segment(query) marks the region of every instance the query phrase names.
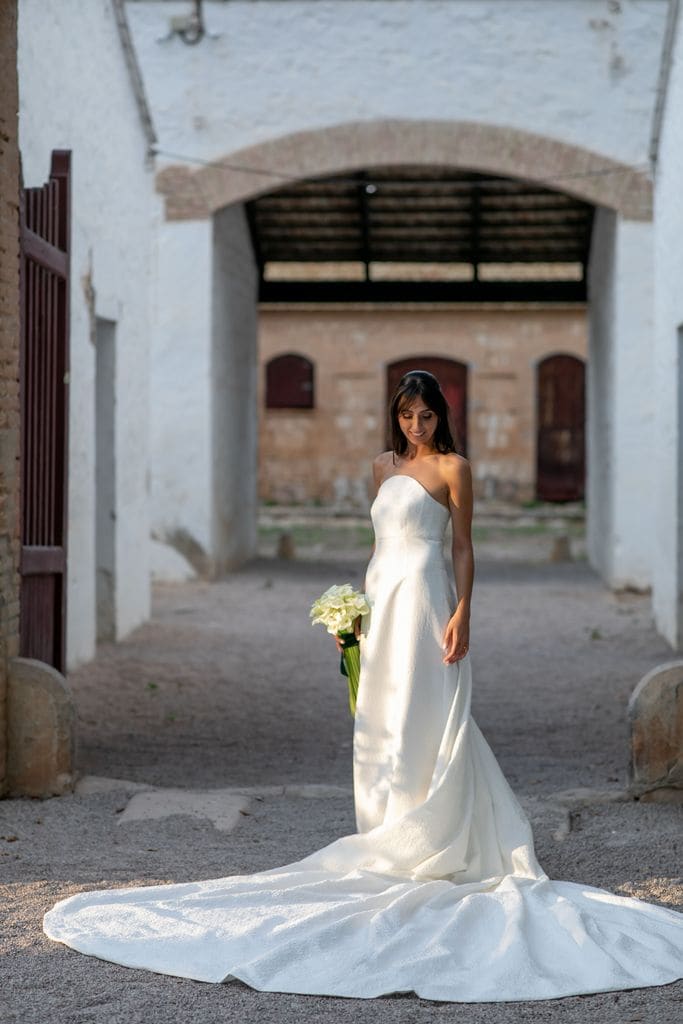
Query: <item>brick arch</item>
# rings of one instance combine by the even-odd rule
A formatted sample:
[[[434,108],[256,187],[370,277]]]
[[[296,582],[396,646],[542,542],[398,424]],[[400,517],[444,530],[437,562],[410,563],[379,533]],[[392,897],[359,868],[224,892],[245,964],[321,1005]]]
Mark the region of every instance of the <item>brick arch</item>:
[[[204,219],[230,204],[247,201],[291,182],[360,170],[366,167],[394,166],[402,164],[449,167],[531,181],[613,210],[630,220],[650,220],[652,216],[652,185],[647,173],[598,153],[548,137],[508,127],[461,121],[426,121],[393,119],[350,123],[294,133],[226,154],[212,164],[193,169],[184,164],[167,166],[157,173],[157,190],[165,196],[167,220]]]

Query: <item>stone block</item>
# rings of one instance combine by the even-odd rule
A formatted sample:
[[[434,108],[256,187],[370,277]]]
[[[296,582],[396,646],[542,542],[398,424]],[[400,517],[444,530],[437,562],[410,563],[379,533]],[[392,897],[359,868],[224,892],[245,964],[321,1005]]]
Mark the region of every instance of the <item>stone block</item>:
[[[631,695],[628,707],[631,743],[631,772],[630,789],[634,796],[654,800],[683,800],[683,659],[659,664],[643,677]]]
[[[568,561],[572,560],[571,550],[568,536],[564,533],[553,538],[549,557],[549,561],[555,563]]]
[[[73,789],[74,777],[75,711],[72,697],[65,678],[52,666],[34,659],[13,658],[9,666],[7,714],[8,724],[7,782],[9,794],[13,796],[45,797],[60,795]]]
[[[291,559],[295,558],[295,547],[292,535],[288,532],[284,532],[279,535],[277,550],[277,557],[281,559]]]

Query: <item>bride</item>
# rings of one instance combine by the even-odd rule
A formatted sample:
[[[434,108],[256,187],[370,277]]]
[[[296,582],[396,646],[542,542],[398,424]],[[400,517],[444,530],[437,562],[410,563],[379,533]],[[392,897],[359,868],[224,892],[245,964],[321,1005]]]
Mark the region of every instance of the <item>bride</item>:
[[[417,370],[403,376],[390,402],[394,450],[376,457],[373,468],[376,493],[370,512],[376,540],[364,582],[369,611],[357,621],[361,671],[354,729],[353,772],[357,830],[296,862],[253,874],[165,885],[85,892],[61,901],[43,919],[46,935],[84,953],[125,965],[208,982],[239,979],[258,990],[367,998],[408,991],[428,999],[460,1002],[530,1000],[666,984],[683,977],[683,914],[586,885],[550,880],[536,859],[529,822],[470,713],[469,613],[473,576],[471,539],[472,490],[469,463],[456,453],[447,418],[447,404],[434,375]],[[454,585],[442,552],[448,522],[452,523]]]

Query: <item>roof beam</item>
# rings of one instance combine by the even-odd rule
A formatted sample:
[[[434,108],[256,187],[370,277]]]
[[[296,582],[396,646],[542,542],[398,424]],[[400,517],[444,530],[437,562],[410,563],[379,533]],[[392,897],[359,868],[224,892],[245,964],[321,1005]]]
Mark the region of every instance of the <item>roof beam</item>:
[[[532,281],[404,282],[382,281],[333,282],[309,281],[261,281],[258,301],[274,303],[346,303],[351,302],[384,303],[498,303],[502,302],[585,303],[587,294],[585,281]]]

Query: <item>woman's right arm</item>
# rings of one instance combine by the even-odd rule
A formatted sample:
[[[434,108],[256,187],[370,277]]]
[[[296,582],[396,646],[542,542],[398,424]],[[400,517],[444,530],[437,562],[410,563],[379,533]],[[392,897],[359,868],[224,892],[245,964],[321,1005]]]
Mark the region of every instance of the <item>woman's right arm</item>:
[[[376,497],[378,490],[383,478],[383,453],[374,458],[372,466],[372,473],[374,492],[371,498],[371,502]],[[368,564],[375,550],[375,542],[373,542],[370,553],[370,558]],[[362,587],[363,592],[366,588],[366,580],[364,579]]]

